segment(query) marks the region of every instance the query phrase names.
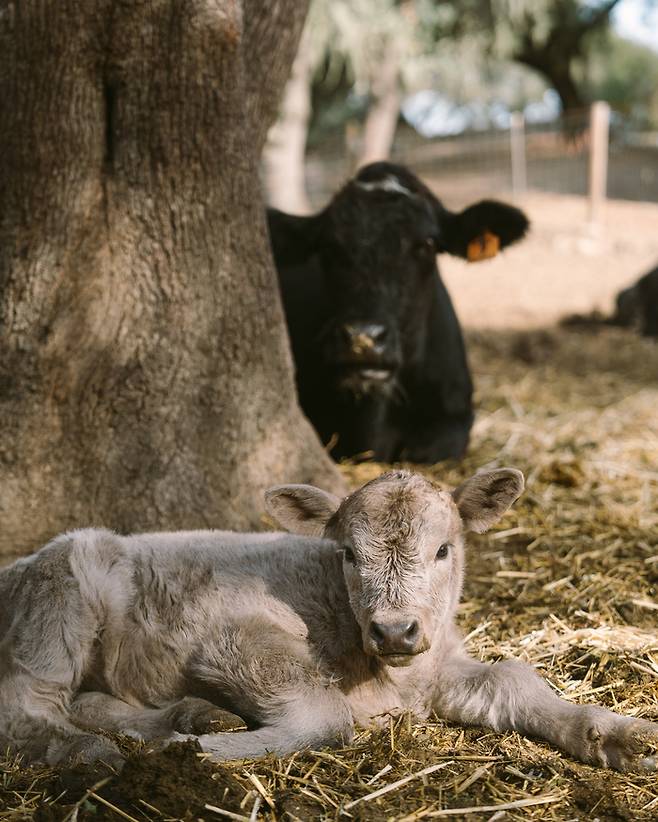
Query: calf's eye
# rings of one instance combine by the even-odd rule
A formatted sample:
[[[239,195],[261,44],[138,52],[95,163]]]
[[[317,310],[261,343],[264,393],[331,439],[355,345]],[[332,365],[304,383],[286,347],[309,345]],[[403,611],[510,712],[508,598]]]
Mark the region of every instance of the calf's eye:
[[[436,555],[436,559],[441,560],[445,559],[448,555],[451,547],[452,547],[450,543],[443,543],[438,549]]]
[[[344,560],[351,565],[355,565],[356,562],[354,553],[351,548],[347,546],[343,546],[343,550]]]

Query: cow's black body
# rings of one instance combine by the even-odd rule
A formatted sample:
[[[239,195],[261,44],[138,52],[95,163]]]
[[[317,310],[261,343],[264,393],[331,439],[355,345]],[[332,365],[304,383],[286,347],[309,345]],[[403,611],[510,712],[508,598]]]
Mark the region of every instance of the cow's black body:
[[[379,162],[366,167],[336,195],[324,211],[310,217],[295,217],[272,209],[267,214],[296,368],[298,391],[302,407],[336,458],[366,455],[387,462],[402,460],[430,463],[464,454],[473,420],[472,384],[459,322],[436,265],[436,254],[442,251],[467,256],[468,245],[488,231],[496,235],[501,247],[523,236],[528,222],[519,210],[493,202],[480,203],[459,214],[449,213],[421,182],[404,167]]]
[[[634,285],[619,292],[616,301],[616,311],[610,320],[610,324],[628,327],[637,327],[644,336],[658,337],[658,266],[642,276]]]

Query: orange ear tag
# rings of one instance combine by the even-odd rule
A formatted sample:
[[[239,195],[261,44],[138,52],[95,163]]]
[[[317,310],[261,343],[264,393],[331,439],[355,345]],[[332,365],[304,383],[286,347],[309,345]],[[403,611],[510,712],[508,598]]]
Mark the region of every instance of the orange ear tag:
[[[475,262],[487,259],[496,256],[500,249],[500,240],[498,236],[488,231],[486,231],[474,239],[467,245],[467,258],[469,262]]]

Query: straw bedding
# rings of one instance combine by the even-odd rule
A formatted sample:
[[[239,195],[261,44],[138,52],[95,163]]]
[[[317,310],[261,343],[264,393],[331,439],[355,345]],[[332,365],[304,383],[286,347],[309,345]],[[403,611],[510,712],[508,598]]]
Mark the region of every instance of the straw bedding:
[[[477,384],[479,413],[469,454],[463,462],[423,470],[451,486],[485,464],[521,467],[527,478],[527,492],[493,533],[471,539],[468,579],[459,618],[472,654],[487,661],[512,656],[534,663],[569,700],[604,704],[626,714],[658,719],[658,345],[626,333],[608,328],[597,333],[556,330],[524,332],[473,332],[468,340]],[[78,820],[257,819],[454,820],[658,820],[658,776],[623,775],[578,764],[548,746],[521,737],[459,727],[438,721],[415,726],[400,716],[386,730],[360,733],[348,749],[301,753],[287,759],[212,765],[188,744],[151,754],[126,739],[120,742],[131,755],[121,776],[88,767],[59,773],[6,761],[0,782],[0,820]],[[342,467],[349,481],[358,484],[378,474],[384,466],[362,463]]]

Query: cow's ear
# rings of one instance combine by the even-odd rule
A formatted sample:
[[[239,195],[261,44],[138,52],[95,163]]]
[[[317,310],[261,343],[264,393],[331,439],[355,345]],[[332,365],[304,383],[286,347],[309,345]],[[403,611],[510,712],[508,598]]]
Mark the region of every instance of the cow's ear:
[[[529,227],[529,220],[522,211],[510,205],[490,200],[485,200],[475,204],[458,213],[444,212],[441,220],[442,248],[449,253],[467,259],[470,263],[494,257],[500,250],[524,237]]]
[[[521,471],[511,468],[501,468],[489,471],[480,471],[453,491],[453,498],[459,511],[465,530],[482,533],[495,524],[521,494],[524,487],[524,478]]]
[[[269,234],[275,261],[279,265],[290,265],[301,264],[318,251],[321,241],[323,218],[323,213],[309,216],[301,216],[288,214],[278,210],[269,208],[267,212]]]
[[[285,485],[271,488],[265,492],[265,504],[267,512],[286,530],[293,533],[311,536],[322,536],[326,525],[340,505],[340,499],[329,493],[308,485]]]

